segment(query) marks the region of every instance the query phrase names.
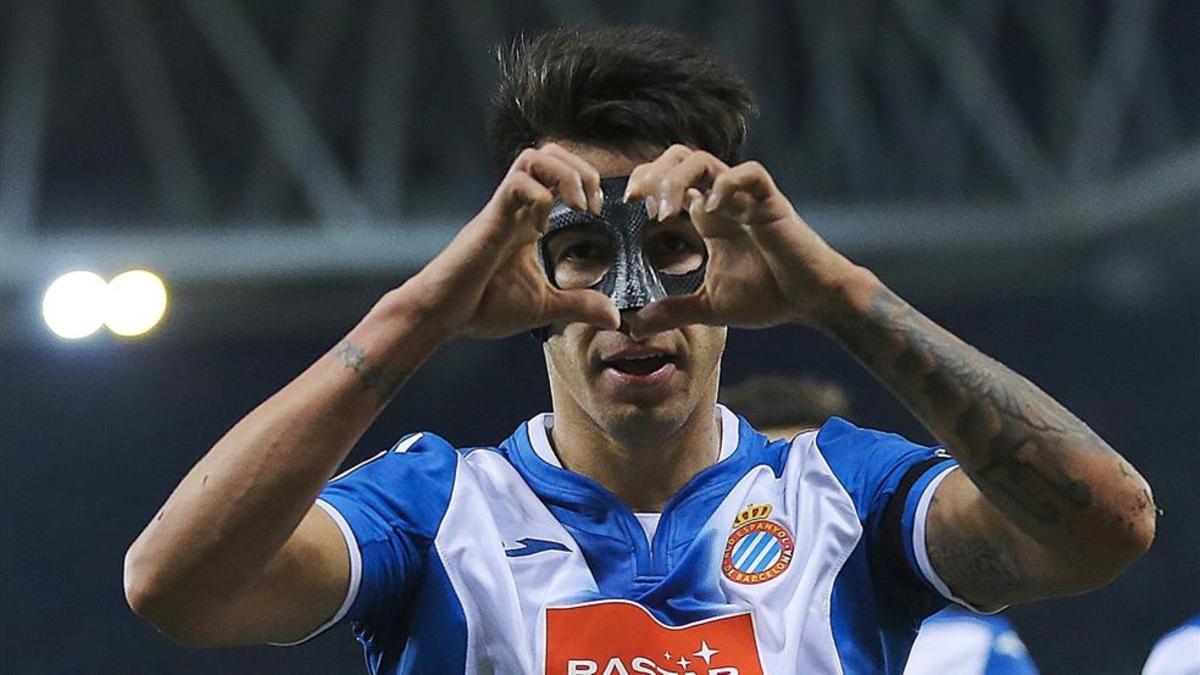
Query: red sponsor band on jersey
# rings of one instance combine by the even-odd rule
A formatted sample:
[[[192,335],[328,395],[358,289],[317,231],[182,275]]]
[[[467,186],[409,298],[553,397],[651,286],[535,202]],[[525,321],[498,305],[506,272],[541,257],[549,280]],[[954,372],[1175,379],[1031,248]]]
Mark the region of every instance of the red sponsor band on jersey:
[[[762,675],[763,671],[754,634],[752,618],[748,612],[718,617],[676,627],[661,624],[642,606],[626,600],[606,600],[568,607],[554,607],[546,609],[546,673],[556,675]]]

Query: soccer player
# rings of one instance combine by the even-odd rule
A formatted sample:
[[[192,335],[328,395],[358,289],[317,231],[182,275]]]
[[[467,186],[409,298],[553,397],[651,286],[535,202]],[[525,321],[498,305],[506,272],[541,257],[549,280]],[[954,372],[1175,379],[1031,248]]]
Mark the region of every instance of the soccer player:
[[[1148,485],[1128,463],[1074,415],[1024,378],[973,349],[908,305],[869,271],[834,251],[799,215],[760,163],[737,162],[752,98],[743,83],[709,53],[674,34],[646,28],[610,28],[593,32],[555,31],[519,44],[505,59],[491,120],[497,155],[509,167],[490,200],[433,261],[381,300],[338,344],[232,428],[188,473],[126,554],[124,587],[133,609],[183,645],[293,643],[342,620],[351,621],[373,672],[398,673],[827,673],[899,672],[917,622],[951,598],[984,609],[1087,590],[1107,583],[1151,545],[1155,523]],[[726,325],[754,328],[799,322],[823,331],[859,358],[943,442],[943,451],[835,420],[790,442],[772,443],[716,400]],[[554,412],[535,416],[494,447],[456,449],[431,432],[405,435],[392,449],[329,482],[354,443],[415,370],[450,339],[509,335],[531,330],[541,334]],[[463,382],[504,395],[504,382]]]
[[[1001,615],[979,615],[952,604],[924,621],[921,625],[904,670],[904,675],[1037,675],[1037,668],[1011,623]],[[735,410],[768,439],[790,440],[806,430],[818,428],[830,417],[849,417],[850,395],[836,382],[779,375],[758,375],[721,390],[721,402]]]

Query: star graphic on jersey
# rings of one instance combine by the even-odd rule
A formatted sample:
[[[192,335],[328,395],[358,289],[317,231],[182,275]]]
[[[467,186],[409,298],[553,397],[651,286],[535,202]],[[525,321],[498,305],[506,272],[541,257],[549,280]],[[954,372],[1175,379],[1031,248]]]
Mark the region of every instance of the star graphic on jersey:
[[[682,655],[679,660],[675,662],[681,667],[679,668],[686,670],[688,666],[691,662],[684,657]]]
[[[702,658],[707,665],[711,665],[711,657],[720,652],[719,650],[713,649],[708,646],[706,642],[702,640],[702,643],[700,649],[692,655]]]
[[[669,651],[665,652],[664,653],[664,660],[669,662],[670,660],[671,662],[671,655]]]

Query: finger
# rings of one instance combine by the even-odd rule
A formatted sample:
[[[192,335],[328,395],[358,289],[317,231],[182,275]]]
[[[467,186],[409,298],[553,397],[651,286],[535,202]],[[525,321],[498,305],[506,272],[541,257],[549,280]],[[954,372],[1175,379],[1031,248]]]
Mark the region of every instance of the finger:
[[[708,189],[718,175],[730,170],[726,164],[708,152],[694,151],[681,161],[663,172],[658,181],[657,196],[659,201],[655,217],[661,221],[671,217],[687,204],[685,193],[690,188]]]
[[[538,230],[543,231],[546,226],[547,217],[555,199],[552,191],[528,173],[517,172],[505,179],[500,196],[500,205],[503,211],[511,216],[520,216],[523,209]]]
[[[549,189],[564,203],[571,208],[582,211],[588,211],[588,199],[584,190],[582,178],[576,168],[566,161],[549,153],[535,149],[527,149],[519,155],[513,166],[513,173],[523,172],[532,176]]]
[[[654,160],[648,163],[640,165],[631,172],[624,198],[626,202],[636,199],[647,199],[647,209],[653,217],[658,205],[655,190],[659,178],[663,173],[681,162],[694,152],[693,148],[680,144],[675,144],[669,147]]]
[[[603,194],[601,190],[599,172],[588,162],[581,157],[554,143],[548,143],[540,147],[543,151],[565,161],[576,169],[581,178],[584,191],[588,199],[588,210],[596,215],[600,215],[603,205]]]
[[[635,339],[641,339],[657,333],[692,324],[716,324],[706,295],[702,292],[694,295],[669,297],[652,302],[635,312],[627,313],[625,320],[631,336]]]
[[[732,217],[723,210],[719,212],[708,212],[704,210],[705,196],[698,188],[688,188],[684,199],[690,220],[700,235],[707,240],[718,239],[728,239],[742,233],[743,227],[741,218]]]
[[[578,322],[586,323],[602,329],[615,330],[620,327],[620,315],[611,299],[602,293],[591,289],[563,290],[553,289],[548,297],[543,314],[544,324],[558,324]]]
[[[755,161],[750,161],[738,165],[723,173],[715,179],[704,209],[711,214],[730,202],[731,197],[741,192],[756,200],[765,200],[777,191],[775,184],[763,165]]]

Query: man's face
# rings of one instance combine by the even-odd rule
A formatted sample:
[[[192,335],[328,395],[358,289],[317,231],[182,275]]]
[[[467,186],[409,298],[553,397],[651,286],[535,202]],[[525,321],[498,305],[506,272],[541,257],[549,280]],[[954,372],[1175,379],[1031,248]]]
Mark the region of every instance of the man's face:
[[[603,330],[581,323],[553,326],[543,347],[555,406],[560,415],[578,411],[619,442],[643,442],[674,434],[703,405],[707,409],[714,404],[726,328],[693,324],[633,341],[623,326],[630,316],[622,311],[623,325],[621,330]],[[664,270],[691,256],[704,256],[704,244],[685,214],[662,223],[652,221],[644,228],[642,245],[652,263],[661,260]],[[618,152],[586,145],[559,143],[593,165],[603,178],[629,175],[637,165],[653,160],[661,149],[650,149],[643,153]],[[582,236],[577,251],[565,250],[561,253],[586,263],[586,256],[596,255],[598,244]]]

